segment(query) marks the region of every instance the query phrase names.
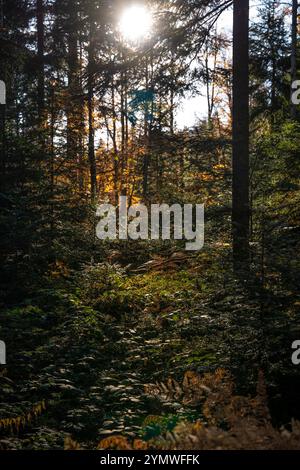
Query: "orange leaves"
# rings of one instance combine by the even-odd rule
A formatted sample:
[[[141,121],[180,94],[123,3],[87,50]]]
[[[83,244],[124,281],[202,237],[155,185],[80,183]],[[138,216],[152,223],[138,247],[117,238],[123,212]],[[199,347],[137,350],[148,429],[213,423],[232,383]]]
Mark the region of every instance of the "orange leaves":
[[[100,442],[98,446],[98,450],[145,450],[149,449],[148,444],[145,442],[139,439],[135,439],[131,444],[128,439],[122,436],[113,436],[100,441]]]
[[[196,175],[195,175],[198,180],[199,178],[199,180],[208,182],[209,181],[214,181],[214,176],[211,174],[207,172],[202,172],[204,173],[199,173]]]
[[[127,438],[120,436],[111,436],[113,437],[106,438],[100,441],[100,442],[98,446],[98,450],[132,450],[132,448],[129,443],[127,439]]]
[[[50,277],[60,279],[58,278],[63,278],[68,276],[69,274],[69,270],[63,261],[60,261],[58,260],[50,266]]]
[[[28,425],[36,418],[41,415],[44,410],[46,410],[46,405],[44,400],[33,407],[30,412],[21,416],[14,418],[5,418],[0,420],[0,431],[9,429],[13,432],[19,433],[21,429]]]
[[[79,443],[75,441],[69,436],[68,435],[65,439],[64,446],[64,450],[69,451],[76,451],[81,450],[81,447]]]

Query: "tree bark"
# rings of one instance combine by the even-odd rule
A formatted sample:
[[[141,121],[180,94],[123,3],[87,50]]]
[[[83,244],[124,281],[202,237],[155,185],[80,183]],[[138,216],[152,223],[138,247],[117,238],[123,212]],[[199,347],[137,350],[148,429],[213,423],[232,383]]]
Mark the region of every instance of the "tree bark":
[[[79,28],[78,24],[79,18],[79,13],[78,8],[74,2],[69,0],[68,5],[68,93],[66,106],[67,120],[67,152],[68,160],[75,168],[76,175],[79,192],[82,193],[84,184],[83,179],[83,152],[84,130],[84,107],[83,92],[80,74],[81,74],[79,58]]]
[[[4,191],[5,182],[6,178],[5,176],[6,172],[6,105],[4,104],[0,104],[0,138],[1,158],[0,179],[0,192]]]
[[[147,109],[148,103],[145,103],[144,129],[144,146],[143,169],[143,198],[146,202],[148,194],[149,162],[149,125],[147,113]],[[145,87],[147,93],[149,89],[149,70],[148,59],[146,55],[145,62],[146,62],[145,67]]]
[[[39,122],[42,123],[44,115],[45,93],[45,81],[44,58],[44,0],[37,0],[36,3],[37,32],[37,43],[38,65],[38,114]]]
[[[95,142],[94,119],[94,79],[93,75],[94,71],[95,57],[94,43],[95,39],[95,27],[94,18],[90,17],[89,45],[88,52],[88,112],[89,134],[88,154],[89,158],[90,170],[90,176],[91,196],[92,202],[95,202],[97,190],[97,172],[95,154]]]
[[[298,22],[298,0],[293,0],[292,5],[292,40],[291,63],[291,96],[293,95],[294,91],[293,87],[293,83],[297,80],[297,37],[298,30],[297,32]],[[293,102],[291,97],[291,117],[295,120],[297,113],[297,107]]]
[[[243,272],[247,273],[249,269],[249,240],[250,218],[249,189],[249,0],[234,0],[233,52],[233,194],[232,221],[234,270],[239,273]]]
[[[72,1],[68,1],[68,35],[67,39],[68,43],[68,94],[66,106],[67,110],[67,148],[68,160],[74,162],[76,158],[77,150],[76,117],[76,107],[78,88],[78,61],[77,38],[77,32],[76,28],[77,16],[76,8]]]

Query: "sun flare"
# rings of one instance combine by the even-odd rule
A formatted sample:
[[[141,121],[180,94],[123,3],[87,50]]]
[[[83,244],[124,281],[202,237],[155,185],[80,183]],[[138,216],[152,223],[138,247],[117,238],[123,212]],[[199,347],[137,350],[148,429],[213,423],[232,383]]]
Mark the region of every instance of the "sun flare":
[[[153,22],[151,13],[146,7],[139,5],[133,5],[126,9],[122,14],[119,26],[121,34],[125,37],[124,38],[130,41],[137,41],[147,37],[151,31]]]

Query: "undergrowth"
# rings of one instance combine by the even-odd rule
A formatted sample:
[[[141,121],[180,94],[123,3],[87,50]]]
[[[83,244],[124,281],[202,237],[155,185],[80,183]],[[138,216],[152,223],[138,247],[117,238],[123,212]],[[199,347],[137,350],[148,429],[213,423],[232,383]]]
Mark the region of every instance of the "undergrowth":
[[[76,272],[63,268],[39,282],[22,302],[2,309],[0,313],[0,332],[7,345],[9,365],[0,372],[0,449],[15,449],[110,448],[163,448],[167,449],[246,448],[295,448],[299,439],[299,423],[290,419],[298,417],[295,390],[284,388],[280,384],[296,380],[289,358],[282,355],[283,346],[290,341],[289,332],[298,325],[295,300],[278,289],[264,290],[264,299],[254,283],[249,291],[224,270],[225,256],[220,264],[211,263],[212,256],[204,252],[193,258],[175,252],[165,256],[154,254],[152,262],[144,264],[138,269],[123,258],[121,262],[89,263]],[[260,370],[265,372],[259,376],[256,396],[257,378]],[[280,304],[282,309],[275,311],[274,306]]]

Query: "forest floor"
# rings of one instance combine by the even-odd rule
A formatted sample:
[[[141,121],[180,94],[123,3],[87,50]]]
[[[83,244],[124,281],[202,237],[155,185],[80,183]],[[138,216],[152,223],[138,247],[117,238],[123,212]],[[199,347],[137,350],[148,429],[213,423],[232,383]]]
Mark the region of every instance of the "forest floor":
[[[69,271],[60,264],[18,305],[3,309],[0,314],[1,336],[7,343],[8,365],[0,370],[0,447],[4,449],[61,449],[69,435],[83,448],[96,448],[99,441],[118,435],[148,441],[174,429],[181,421],[194,422],[198,420],[207,421],[200,405],[192,401],[182,401],[167,391],[173,382],[175,389],[189,371],[201,375],[221,370],[230,371],[235,380],[237,390],[245,396],[255,394],[259,371],[263,370],[266,377],[273,421],[287,425],[296,412],[295,372],[290,363],[291,317],[295,308],[293,296],[279,292],[264,294],[264,300],[256,289],[246,289],[226,271],[221,254],[204,252],[194,257],[174,254],[168,256],[156,255],[152,261],[138,269],[139,259],[135,253],[135,264],[127,265],[128,259],[132,262],[132,254],[119,263],[104,263],[85,266],[80,272]],[[160,389],[160,394],[149,393],[152,387]],[[288,387],[293,382],[293,391]]]

